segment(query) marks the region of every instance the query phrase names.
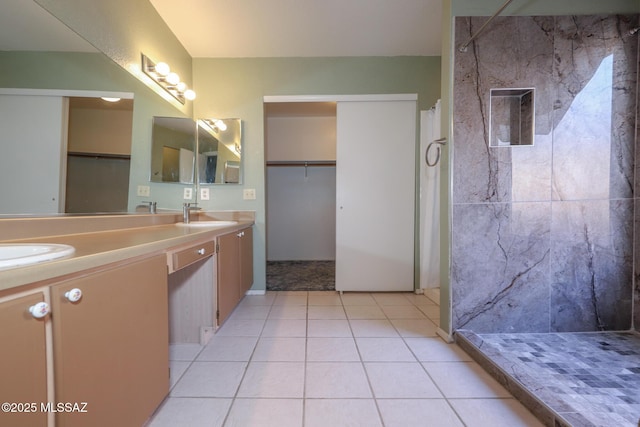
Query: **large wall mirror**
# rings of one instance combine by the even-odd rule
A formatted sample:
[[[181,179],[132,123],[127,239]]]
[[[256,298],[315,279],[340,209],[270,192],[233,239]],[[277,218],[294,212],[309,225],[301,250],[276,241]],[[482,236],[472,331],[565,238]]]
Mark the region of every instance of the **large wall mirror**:
[[[0,215],[42,215],[133,212],[142,200],[158,200],[162,208],[181,209],[182,197],[159,187],[151,188],[151,199],[137,197],[135,188],[148,182],[149,146],[151,139],[151,117],[179,115],[179,111],[34,1],[12,0],[0,3],[0,92],[3,117],[9,123],[23,123],[11,137],[8,126],[2,126],[0,144],[5,152],[0,167],[4,172],[0,185]],[[65,120],[68,136],[81,138],[86,145],[81,149],[72,141],[59,141],[64,130],[59,125]],[[110,116],[110,125],[102,125],[97,121],[98,112]],[[100,96],[122,97],[121,103],[107,104]],[[81,178],[70,185],[68,173]],[[89,196],[98,196],[97,203],[89,202]],[[33,138],[27,138],[24,129],[34,133]],[[56,139],[50,144],[43,143],[47,139]],[[88,187],[93,180],[99,187]],[[22,113],[18,120],[9,119]],[[91,135],[88,130],[98,131]]]
[[[194,184],[194,165],[196,146],[196,126],[193,120],[186,118],[164,117],[153,117],[150,182]]]

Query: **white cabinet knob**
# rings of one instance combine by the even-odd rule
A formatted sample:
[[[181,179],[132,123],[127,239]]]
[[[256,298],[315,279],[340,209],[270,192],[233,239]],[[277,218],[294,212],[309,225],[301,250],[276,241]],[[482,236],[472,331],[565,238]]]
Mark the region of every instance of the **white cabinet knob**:
[[[48,304],[45,302],[40,302],[28,308],[30,313],[31,313],[33,317],[39,319],[45,317],[50,312],[50,308]]]
[[[206,252],[204,248],[200,248],[202,249],[198,249],[197,253],[200,255],[204,255]]]
[[[82,297],[82,292],[79,288],[74,288],[69,291],[67,291],[64,295],[67,300],[71,302],[75,302],[79,301]]]

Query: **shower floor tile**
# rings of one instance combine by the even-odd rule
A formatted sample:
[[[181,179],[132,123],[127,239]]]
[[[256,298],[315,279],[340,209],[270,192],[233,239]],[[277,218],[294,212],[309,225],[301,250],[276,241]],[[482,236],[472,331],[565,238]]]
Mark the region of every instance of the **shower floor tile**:
[[[524,393],[530,396],[519,396],[523,402],[529,402],[530,409],[543,419],[557,418],[558,425],[636,427],[640,424],[640,334],[633,332],[553,333],[491,334],[476,334],[470,331],[457,331],[457,342],[475,358],[482,359],[481,363],[488,371],[501,380],[514,395]]]

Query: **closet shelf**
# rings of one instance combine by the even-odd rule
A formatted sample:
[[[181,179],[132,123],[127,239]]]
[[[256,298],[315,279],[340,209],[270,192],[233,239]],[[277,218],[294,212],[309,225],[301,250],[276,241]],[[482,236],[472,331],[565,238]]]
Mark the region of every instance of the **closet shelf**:
[[[301,167],[324,166],[324,167],[331,166],[336,166],[336,160],[314,160],[312,161],[267,161],[267,166],[284,167]]]

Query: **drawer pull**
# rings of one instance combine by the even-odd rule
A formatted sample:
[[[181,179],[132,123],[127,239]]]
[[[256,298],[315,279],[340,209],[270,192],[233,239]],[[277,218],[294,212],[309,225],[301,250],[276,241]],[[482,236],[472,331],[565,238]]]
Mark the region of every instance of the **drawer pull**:
[[[206,251],[204,248],[199,248],[201,249],[198,249],[197,253],[200,255],[205,255]]]
[[[79,288],[74,288],[69,291],[67,291],[64,295],[67,300],[71,302],[75,302],[79,301],[82,297],[82,292]]]
[[[50,312],[50,308],[48,304],[45,302],[40,302],[28,308],[30,313],[31,313],[34,318],[39,319],[45,317]]]

